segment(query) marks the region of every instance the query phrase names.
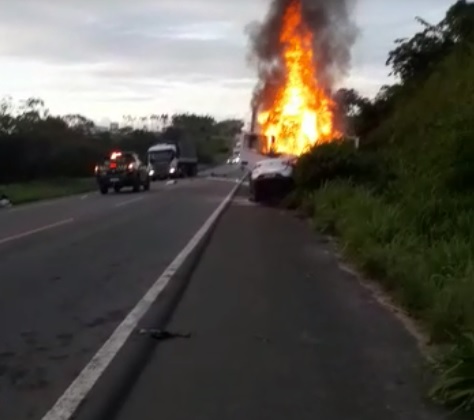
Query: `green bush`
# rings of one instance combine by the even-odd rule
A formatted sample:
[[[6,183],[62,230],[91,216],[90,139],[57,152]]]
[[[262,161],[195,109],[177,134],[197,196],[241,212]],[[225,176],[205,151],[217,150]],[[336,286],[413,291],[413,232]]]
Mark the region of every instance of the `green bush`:
[[[325,182],[338,179],[350,180],[355,183],[369,184],[376,188],[383,188],[387,186],[390,178],[389,173],[385,170],[384,160],[381,156],[377,156],[372,152],[361,152],[355,149],[352,143],[345,141],[337,141],[313,147],[310,151],[299,158],[295,168],[294,176],[297,187],[303,190],[309,190],[321,187]]]

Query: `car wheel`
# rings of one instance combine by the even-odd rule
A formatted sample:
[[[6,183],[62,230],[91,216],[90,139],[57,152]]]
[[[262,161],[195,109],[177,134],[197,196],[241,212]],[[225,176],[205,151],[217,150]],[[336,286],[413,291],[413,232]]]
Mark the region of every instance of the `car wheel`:
[[[147,178],[147,179],[144,184],[144,189],[145,191],[149,191],[150,189],[150,182],[151,184],[150,178]]]
[[[133,186],[133,190],[131,191],[135,192],[139,192],[140,190],[141,182],[140,178],[138,178],[134,181]]]
[[[250,187],[250,200],[257,203],[261,201],[262,197],[262,195],[261,188],[257,185],[259,184],[251,183],[249,189]]]
[[[101,194],[104,195],[108,193],[109,192],[109,188],[106,186],[100,186],[100,188],[99,189]]]

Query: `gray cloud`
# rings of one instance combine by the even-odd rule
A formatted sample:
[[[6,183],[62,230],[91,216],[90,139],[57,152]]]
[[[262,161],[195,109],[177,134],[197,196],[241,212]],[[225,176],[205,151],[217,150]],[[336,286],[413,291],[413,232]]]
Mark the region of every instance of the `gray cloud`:
[[[3,10],[0,19],[0,39],[9,41],[0,42],[0,55],[14,57],[27,57],[55,64],[85,62],[106,62],[115,63],[120,72],[138,77],[185,76],[189,71],[227,77],[237,77],[248,74],[245,64],[243,27],[247,20],[250,0],[241,0],[241,7],[223,7],[223,2],[215,0],[180,1],[103,1],[95,3],[89,0],[73,2],[18,0],[8,3],[4,0],[0,3]]]
[[[207,111],[222,111],[222,99],[230,94],[229,107],[236,112],[247,110],[256,72],[247,63],[248,42],[244,29],[248,23],[264,18],[270,0],[0,0],[0,61],[12,64],[0,68],[0,94],[22,92],[31,88],[35,93],[54,96],[60,105],[63,91],[67,92],[70,101],[77,97],[106,102],[107,91],[114,100],[145,102],[161,95],[169,102],[172,97],[175,107],[184,107],[191,103],[208,107]],[[353,50],[353,68],[358,80],[383,74],[385,58],[394,38],[408,34],[417,28],[413,17],[419,14],[429,19],[442,15],[452,1],[446,0],[401,0],[395,4],[377,0],[358,0],[355,20],[361,31],[359,39]],[[214,92],[207,105],[200,100],[183,96],[186,89],[195,92],[197,88]],[[20,71],[15,72],[15,65],[22,66]]]

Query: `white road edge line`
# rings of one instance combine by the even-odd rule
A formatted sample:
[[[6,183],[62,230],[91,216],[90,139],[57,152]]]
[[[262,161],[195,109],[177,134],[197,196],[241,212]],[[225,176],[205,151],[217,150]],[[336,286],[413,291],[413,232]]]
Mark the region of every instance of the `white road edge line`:
[[[69,420],[74,414],[100,377],[104,372],[135,329],[138,323],[148,311],[186,259],[201,241],[217,220],[226,207],[231,201],[240,185],[237,184],[206,221],[187,244],[175,258],[131,311],[102,346],[53,406],[44,416],[41,420]]]
[[[60,226],[66,224],[73,222],[74,220],[73,218],[69,218],[55,223],[43,226],[42,227],[31,230],[15,235],[0,239],[0,244],[4,244],[5,243],[23,238],[28,236]]]
[[[233,183],[241,181],[237,178],[233,178],[217,177],[207,177],[206,180],[211,181],[225,182],[229,182]]]
[[[142,196],[140,197],[134,198],[126,201],[115,204],[115,207],[120,207],[136,202],[144,199],[144,197]]]

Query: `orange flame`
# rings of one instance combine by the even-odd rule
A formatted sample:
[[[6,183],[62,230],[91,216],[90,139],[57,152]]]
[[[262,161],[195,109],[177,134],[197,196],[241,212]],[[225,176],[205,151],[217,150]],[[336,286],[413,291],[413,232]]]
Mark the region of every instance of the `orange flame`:
[[[263,133],[270,138],[274,137],[274,144],[267,144],[267,152],[271,150],[275,152],[299,156],[317,143],[329,142],[341,136],[334,127],[334,103],[318,83],[312,48],[313,35],[304,25],[302,18],[301,4],[299,0],[294,0],[289,5],[283,17],[283,23],[280,35],[280,41],[283,46],[283,54],[282,58],[285,72],[284,82],[277,89],[275,98],[269,109],[262,110],[258,115],[258,122]]]

